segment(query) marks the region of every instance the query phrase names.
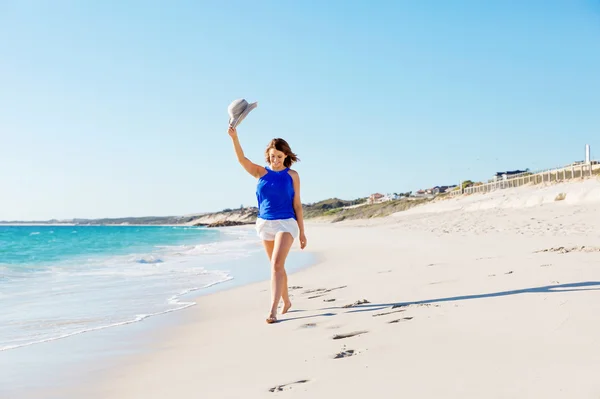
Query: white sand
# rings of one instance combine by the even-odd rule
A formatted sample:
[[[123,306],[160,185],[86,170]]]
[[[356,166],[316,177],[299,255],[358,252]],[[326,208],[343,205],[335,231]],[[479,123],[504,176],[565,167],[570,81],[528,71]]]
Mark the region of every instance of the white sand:
[[[160,332],[150,353],[130,358],[111,372],[109,376],[78,387],[71,397],[135,399],[148,398],[268,398],[276,396],[291,398],[600,398],[600,252],[538,253],[534,252],[555,247],[600,246],[600,183],[596,180],[544,188],[528,187],[440,202],[382,219],[334,224],[307,224],[308,247],[321,255],[321,263],[290,276],[289,285],[303,287],[291,291],[294,311],[282,317],[280,323],[268,326],[264,321],[269,305],[269,282],[263,282],[199,298],[198,305],[184,312],[185,322]],[[368,331],[346,339],[333,339],[335,334]],[[341,307],[365,298],[371,303],[351,308]],[[334,359],[335,354],[353,349],[353,356]],[[557,192],[568,192],[565,201],[554,202]],[[335,289],[320,296],[307,290]],[[391,308],[395,304],[406,304],[416,302],[427,303]]]

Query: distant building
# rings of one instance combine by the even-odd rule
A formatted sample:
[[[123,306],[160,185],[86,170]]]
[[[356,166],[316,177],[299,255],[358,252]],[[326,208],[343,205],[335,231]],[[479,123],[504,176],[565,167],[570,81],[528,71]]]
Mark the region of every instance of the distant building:
[[[370,204],[386,202],[400,199],[403,197],[395,193],[389,193],[385,194],[377,193],[373,193],[375,194],[371,194],[366,201]]]
[[[527,170],[517,170],[500,172],[496,172],[495,176],[494,177],[495,180],[508,178],[512,176],[529,172],[528,168]]]
[[[383,194],[377,193],[373,193],[375,194],[371,194],[368,199],[368,203],[371,204],[379,202],[381,202],[381,199],[385,197]]]
[[[424,190],[420,190],[416,192],[415,196],[434,195],[436,195],[450,191],[451,191],[458,186],[456,185],[446,185],[442,186],[435,186]]]
[[[445,185],[443,186],[436,186],[434,189],[434,194],[445,193],[451,191],[458,186],[456,185]]]

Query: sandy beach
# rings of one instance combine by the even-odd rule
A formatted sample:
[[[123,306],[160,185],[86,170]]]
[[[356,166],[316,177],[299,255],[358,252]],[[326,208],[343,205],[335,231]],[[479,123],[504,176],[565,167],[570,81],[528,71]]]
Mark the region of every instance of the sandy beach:
[[[289,276],[293,307],[276,325],[265,324],[269,301],[269,283],[265,281],[197,298],[198,305],[182,312],[182,321],[157,333],[148,352],[126,358],[106,374],[82,381],[59,397],[114,398],[122,399],[195,397],[212,398],[267,398],[274,397],[333,398],[362,398],[372,396],[388,398],[600,398],[600,345],[600,251],[600,182],[596,179],[544,187],[526,187],[441,201],[384,218],[327,224],[307,223],[308,248],[319,256],[319,263]],[[556,192],[567,193],[564,200],[555,202]]]

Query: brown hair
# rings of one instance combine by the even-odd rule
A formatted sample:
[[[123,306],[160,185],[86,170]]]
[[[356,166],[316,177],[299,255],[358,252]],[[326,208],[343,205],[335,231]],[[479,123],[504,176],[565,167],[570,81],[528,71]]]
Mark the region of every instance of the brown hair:
[[[284,165],[287,169],[295,162],[301,161],[300,160],[295,153],[293,153],[288,143],[284,139],[280,138],[274,138],[267,147],[265,151],[265,157],[267,164],[270,164],[269,154],[269,150],[273,148],[284,153],[287,156],[284,161]]]

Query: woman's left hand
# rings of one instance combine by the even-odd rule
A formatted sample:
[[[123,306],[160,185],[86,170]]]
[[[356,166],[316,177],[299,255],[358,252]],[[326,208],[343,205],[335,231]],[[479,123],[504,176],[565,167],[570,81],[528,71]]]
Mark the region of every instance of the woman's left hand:
[[[301,233],[300,236],[300,245],[301,249],[304,249],[306,246],[307,242],[306,237],[304,233]]]

